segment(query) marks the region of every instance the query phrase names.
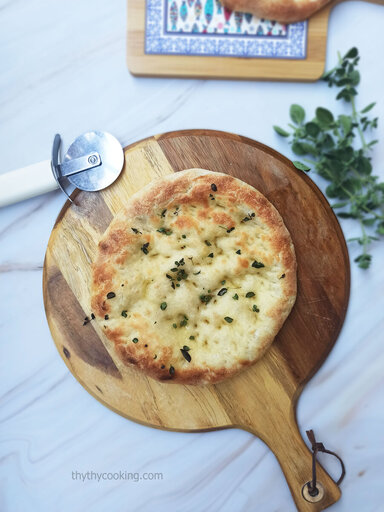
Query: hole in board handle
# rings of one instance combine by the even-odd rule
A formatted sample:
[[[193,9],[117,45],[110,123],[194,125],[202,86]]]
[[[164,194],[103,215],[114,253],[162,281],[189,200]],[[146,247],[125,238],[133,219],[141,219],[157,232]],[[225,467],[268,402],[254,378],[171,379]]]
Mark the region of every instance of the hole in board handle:
[[[305,500],[311,503],[316,503],[322,500],[324,496],[325,492],[324,493],[324,488],[320,482],[316,482],[316,488],[314,489],[311,488],[311,482],[307,482],[303,487],[302,490],[302,495]]]

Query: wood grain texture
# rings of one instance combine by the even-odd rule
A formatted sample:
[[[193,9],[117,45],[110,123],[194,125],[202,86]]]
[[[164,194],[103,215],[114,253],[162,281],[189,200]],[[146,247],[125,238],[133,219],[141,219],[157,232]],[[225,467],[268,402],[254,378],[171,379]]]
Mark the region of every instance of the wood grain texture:
[[[301,493],[302,486],[311,478],[311,456],[298,430],[295,417],[297,400],[305,383],[321,365],[335,342],[343,322],[349,297],[349,261],[344,239],[337,220],[324,197],[311,180],[280,154],[252,140],[222,132],[194,130],[182,132],[174,132],[147,139],[125,149],[125,167],[121,176],[109,189],[95,194],[82,192],[76,195],[74,206],[66,203],[53,230],[46,253],[43,286],[46,313],[55,344],[71,372],[88,391],[106,406],[128,418],[155,427],[189,432],[234,427],[245,429],[260,437],[276,455],[286,477],[298,509],[302,512],[322,510],[339,499],[340,491],[319,464],[319,480],[326,489],[324,500],[315,504],[306,502]],[[98,241],[113,215],[131,195],[155,177],[191,167],[201,167],[230,174],[247,182],[262,191],[281,213],[294,241],[298,263],[298,298],[293,310],[271,348],[258,364],[229,380],[214,386],[198,387],[166,384],[155,381],[132,369],[124,367],[114,353],[110,343],[93,321],[83,326],[84,317],[90,315],[89,304],[90,265],[94,258]]]
[[[282,59],[254,58],[190,56],[162,55],[145,54],[145,2],[141,0],[127,0],[127,65],[131,73],[138,76],[156,76],[231,79],[244,79],[302,81],[314,81],[319,79],[324,71],[327,39],[328,21],[332,7],[344,0],[335,0],[313,15],[308,22],[307,59]],[[374,3],[382,4],[384,0],[365,0]]]

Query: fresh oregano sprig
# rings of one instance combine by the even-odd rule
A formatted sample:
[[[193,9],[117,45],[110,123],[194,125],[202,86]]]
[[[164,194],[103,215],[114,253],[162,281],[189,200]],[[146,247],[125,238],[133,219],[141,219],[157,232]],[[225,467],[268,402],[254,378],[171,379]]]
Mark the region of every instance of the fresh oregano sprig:
[[[293,161],[294,165],[300,170],[305,171],[312,169],[329,182],[325,192],[329,198],[339,200],[332,205],[339,217],[355,219],[361,225],[361,236],[347,240],[351,242],[358,242],[362,247],[362,252],[355,260],[360,268],[369,268],[372,257],[368,250],[370,243],[379,239],[378,236],[384,235],[384,183],[379,181],[378,176],[373,175],[370,153],[373,145],[379,141],[372,139],[372,131],[377,127],[378,117],[371,118],[367,115],[376,104],[371,103],[358,112],[356,105],[357,87],[360,81],[360,75],[357,67],[359,60],[358,49],[352,48],[342,58],[339,53],[337,66],[324,74],[322,78],[328,85],[340,89],[335,99],[345,101],[350,107],[350,115],[342,114],[336,115],[322,106],[316,109],[314,119],[305,123],[305,110],[299,105],[295,104],[290,106],[290,116],[293,123],[288,125],[291,131],[285,130],[278,126],[274,126],[274,130],[282,137],[289,137],[293,153],[302,157],[302,161]]]

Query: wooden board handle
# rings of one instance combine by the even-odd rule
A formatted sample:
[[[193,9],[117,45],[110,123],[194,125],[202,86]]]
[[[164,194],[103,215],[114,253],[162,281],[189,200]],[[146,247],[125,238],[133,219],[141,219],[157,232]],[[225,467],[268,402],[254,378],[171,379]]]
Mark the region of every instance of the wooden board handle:
[[[315,498],[319,501],[310,502],[305,499],[303,495],[303,486],[312,479],[312,453],[305,443],[298,429],[294,411],[292,409],[289,418],[280,418],[277,431],[271,430],[263,439],[275,455],[283,471],[290,489],[296,505],[299,512],[316,512],[321,511],[338,501],[341,495],[340,489],[318,462],[317,464],[317,479],[324,491],[320,487],[322,498],[320,494]],[[260,437],[258,431],[254,433]],[[313,498],[307,495],[309,499]]]

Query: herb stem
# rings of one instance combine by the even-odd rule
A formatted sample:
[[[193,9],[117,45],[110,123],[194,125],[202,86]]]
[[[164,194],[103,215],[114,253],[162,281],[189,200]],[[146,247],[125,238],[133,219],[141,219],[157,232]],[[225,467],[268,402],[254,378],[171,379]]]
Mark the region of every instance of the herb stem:
[[[360,138],[362,145],[362,149],[365,150],[369,149],[367,144],[365,140],[365,138],[360,125],[360,117],[358,113],[357,113],[354,96],[351,96],[352,116],[357,126],[357,128]]]
[[[362,240],[363,254],[366,255],[367,253],[367,247],[369,243],[369,239],[367,236],[364,224],[361,218],[359,218],[359,222],[361,227],[362,233],[363,235]]]

